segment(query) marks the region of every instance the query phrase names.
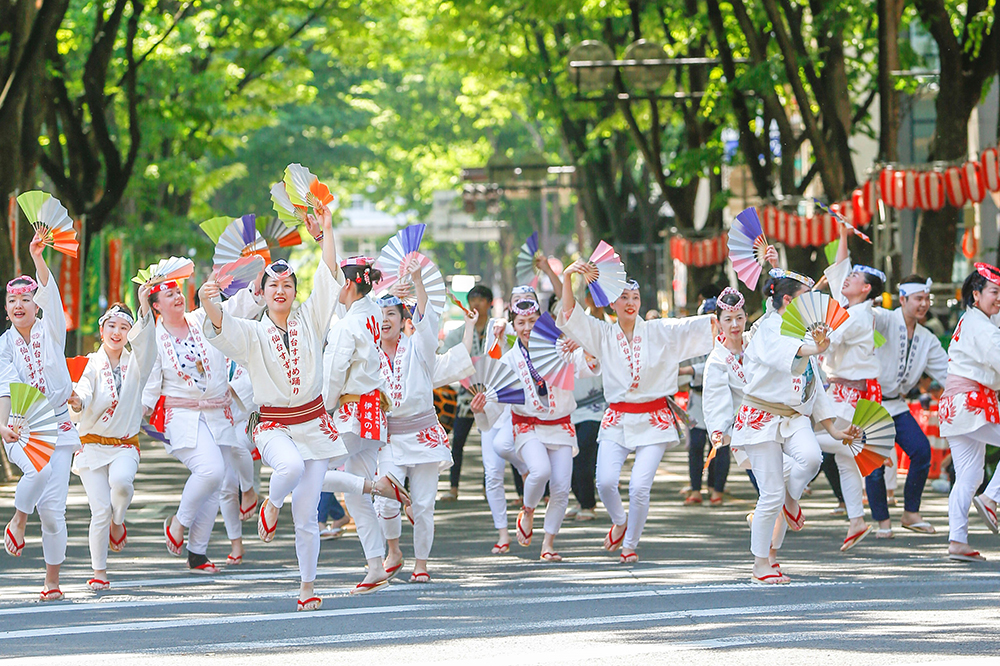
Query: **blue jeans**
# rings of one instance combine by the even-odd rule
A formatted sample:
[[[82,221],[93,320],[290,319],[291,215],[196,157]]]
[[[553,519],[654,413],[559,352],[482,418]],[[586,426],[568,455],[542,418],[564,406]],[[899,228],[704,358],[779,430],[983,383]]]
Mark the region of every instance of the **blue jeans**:
[[[896,432],[896,441],[910,459],[904,490],[904,510],[908,512],[919,512],[923,490],[927,479],[931,461],[930,443],[909,411],[894,417]],[[879,467],[866,478],[866,489],[872,516],[875,521],[889,520],[889,515],[883,467]]]
[[[336,498],[335,494],[331,492],[322,492],[320,496],[320,500],[318,508],[318,522],[323,523],[339,520],[345,516],[345,512]]]

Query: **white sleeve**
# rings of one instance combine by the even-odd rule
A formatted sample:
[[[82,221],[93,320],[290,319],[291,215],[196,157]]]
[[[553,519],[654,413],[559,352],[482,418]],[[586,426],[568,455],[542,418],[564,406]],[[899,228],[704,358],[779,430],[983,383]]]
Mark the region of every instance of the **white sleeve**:
[[[827,278],[832,295],[839,303],[845,307],[847,302],[842,293],[842,288],[845,281],[850,274],[852,266],[850,254],[844,260],[829,266],[824,270],[824,274]]]
[[[255,345],[257,338],[254,330],[256,323],[248,320],[236,318],[224,310],[221,330],[216,331],[214,324],[206,317],[202,325],[202,331],[207,341],[223,353],[231,360],[246,367],[250,364],[250,354]]]
[[[162,361],[157,349],[156,352],[152,369],[143,389],[142,402],[144,407],[151,410],[155,408],[157,402],[162,392]]]
[[[323,357],[324,378],[323,387],[323,395],[326,409],[331,412],[339,407],[339,401],[346,383],[347,375],[353,361],[356,345],[351,333],[341,321],[329,331]]]
[[[704,422],[709,433],[718,432],[725,434],[731,434],[736,407],[733,403],[733,397],[729,382],[729,373],[725,365],[710,358],[705,367],[702,388]]]
[[[140,383],[144,384],[151,372],[158,357],[158,351],[155,341],[155,326],[151,312],[144,317],[140,318],[130,331],[128,339],[132,349],[132,355],[133,361],[139,369],[141,379]]]
[[[85,410],[90,404],[93,396],[94,388],[96,383],[97,367],[95,360],[96,355],[92,353],[88,355],[88,361],[80,379],[74,387],[74,391],[81,401],[82,405],[81,411]]]
[[[432,387],[436,388],[462,380],[472,375],[475,371],[471,357],[463,344],[453,347],[443,354],[435,354],[432,378]]]
[[[930,348],[928,352],[927,361],[924,372],[944,388],[948,373],[948,355],[938,338],[928,331],[928,334],[932,339]]]
[[[564,332],[567,337],[583,347],[588,353],[600,359],[603,339],[608,332],[611,325],[586,314],[582,306],[577,304],[567,318],[564,309],[560,308],[557,324],[558,328]]]
[[[675,356],[680,361],[706,355],[711,352],[715,344],[712,332],[712,325],[713,315],[702,315],[680,319],[666,319],[654,320],[645,324],[652,329],[665,334],[664,351]]]
[[[66,338],[66,320],[55,274],[50,272],[48,284],[44,286],[39,282],[39,286],[35,293],[34,300],[36,304],[42,311],[42,325],[47,334],[61,348],[65,348]]]

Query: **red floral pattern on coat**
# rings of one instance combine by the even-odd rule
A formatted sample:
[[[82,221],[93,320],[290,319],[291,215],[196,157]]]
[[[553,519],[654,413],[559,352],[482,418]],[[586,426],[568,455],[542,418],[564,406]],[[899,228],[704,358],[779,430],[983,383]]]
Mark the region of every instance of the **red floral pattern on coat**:
[[[747,405],[741,405],[734,424],[734,430],[741,430],[745,427],[758,431],[763,429],[775,416],[769,412],[751,407]]]
[[[605,429],[619,425],[622,417],[622,413],[618,411],[608,408],[605,413],[601,423],[601,429]]]
[[[649,424],[654,427],[661,430],[668,430],[676,428],[676,420],[672,410],[668,408],[664,408],[650,413],[648,420]]]
[[[530,433],[534,431],[534,425],[527,423],[516,423],[514,425],[515,435],[524,435]]]
[[[436,426],[419,431],[416,436],[417,442],[429,448],[436,448],[440,446],[448,447],[448,436],[440,424]]]
[[[332,417],[328,413],[324,412],[321,416],[319,426],[321,432],[329,437],[331,441],[336,441],[339,437],[339,433],[336,428],[335,424]]]
[[[984,387],[983,389],[969,392],[965,394],[966,398],[966,409],[971,413],[984,415],[988,423],[995,424],[1000,423],[1000,408],[996,392]],[[940,417],[940,402],[939,404],[939,419]]]
[[[576,432],[574,424],[568,424],[564,423],[560,425],[566,433],[572,437],[576,437]]]
[[[225,418],[228,420],[231,425],[235,426],[235,420],[231,409],[231,405],[225,405],[223,409]]]
[[[270,421],[261,421],[255,426],[253,433],[253,438],[256,439],[261,433],[276,430],[286,430],[286,427],[276,422]]]
[[[956,413],[954,398],[954,396],[950,396],[946,397],[943,397],[939,400],[938,411],[939,422],[949,424],[953,423]]]

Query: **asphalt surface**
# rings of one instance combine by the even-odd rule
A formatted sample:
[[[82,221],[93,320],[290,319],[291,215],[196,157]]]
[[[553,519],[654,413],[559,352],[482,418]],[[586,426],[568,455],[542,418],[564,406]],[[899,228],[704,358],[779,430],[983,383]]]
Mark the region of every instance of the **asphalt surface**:
[[[38,603],[43,567],[37,518],[30,518],[24,555],[16,559],[0,553],[0,657],[27,663],[107,664],[192,663],[209,655],[239,664],[361,663],[366,664],[628,664],[679,658],[688,664],[773,664],[808,660],[809,665],[859,663],[995,663],[1000,660],[1000,544],[973,514],[971,544],[991,560],[975,565],[947,561],[947,497],[927,489],[924,514],[940,531],[932,537],[897,530],[894,541],[867,539],[846,555],[837,550],[846,533],[846,520],[828,515],[835,502],[822,476],[805,502],[806,529],[787,538],[781,561],[793,584],[781,587],[750,585],[749,533],[744,519],[756,496],[744,473],[733,467],[727,505],[684,507],[679,492],[687,483],[685,452],[668,453],[654,487],[653,504],[636,565],[621,565],[599,546],[610,524],[601,507],[594,522],[567,521],[556,545],[567,560],[559,564],[539,562],[541,509],[534,544],[499,557],[489,554],[496,537],[482,493],[478,446],[467,446],[461,498],[456,502],[439,502],[431,585],[408,584],[409,570],[378,593],[354,598],[347,593],[364,575],[362,548],[354,535],[323,542],[317,591],[325,600],[320,612],[296,613],[297,577],[290,514],[283,511],[274,543],[259,543],[253,522],[244,523],[248,552],[243,564],[210,576],[188,573],[185,560],[170,556],[163,545],[161,524],[175,509],[187,470],[151,444],[144,450],[133,503],[128,515],[129,543],[124,553],[109,555],[110,592],[89,593],[88,506],[79,478],[72,479],[68,512],[69,546],[62,580],[65,602]],[[224,563],[228,546],[220,517],[208,554]],[[0,516],[12,513],[13,485],[0,488]],[[404,553],[412,559],[409,525],[403,531]]]

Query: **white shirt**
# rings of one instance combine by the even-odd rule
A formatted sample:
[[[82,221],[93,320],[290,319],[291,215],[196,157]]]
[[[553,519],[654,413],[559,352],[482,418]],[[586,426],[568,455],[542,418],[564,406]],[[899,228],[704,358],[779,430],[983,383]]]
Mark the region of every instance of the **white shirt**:
[[[705,427],[709,434],[718,433],[731,436],[735,417],[742,402],[746,380],[742,360],[717,340],[714,349],[705,362],[703,384],[703,411]]]
[[[944,387],[948,372],[948,355],[935,335],[919,323],[915,325],[912,340],[908,336],[906,323],[901,309],[889,311],[881,308],[874,308],[875,327],[885,338],[887,342],[875,351],[880,364],[879,382],[883,392],[883,405],[893,417],[908,411],[904,398],[917,384],[924,372]]]
[[[875,323],[873,312],[873,304],[871,300],[849,307],[847,299],[842,294],[843,283],[853,270],[849,255],[845,260],[828,267],[824,272],[828,279],[832,296],[846,308],[850,316],[848,320],[830,334],[830,347],[823,353],[822,368],[829,378],[838,378],[848,380],[865,380],[878,378],[880,371],[879,362],[875,355],[874,336]]]

